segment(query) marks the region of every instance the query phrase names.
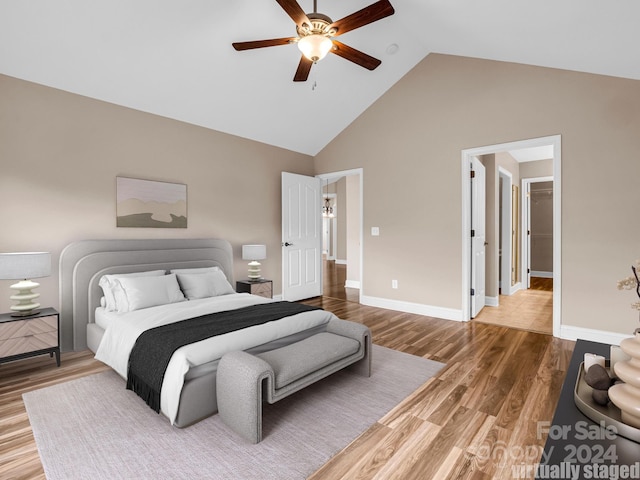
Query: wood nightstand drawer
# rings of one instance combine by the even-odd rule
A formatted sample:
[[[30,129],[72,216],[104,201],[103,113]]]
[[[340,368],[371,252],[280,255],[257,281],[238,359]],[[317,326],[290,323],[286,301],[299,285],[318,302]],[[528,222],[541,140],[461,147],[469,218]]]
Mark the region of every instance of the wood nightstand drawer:
[[[271,283],[261,283],[263,284],[259,284],[252,287],[252,294],[260,296],[265,296],[271,298],[272,294],[272,290]]]
[[[58,346],[58,338],[57,331],[51,331],[49,332],[9,339],[0,341],[0,357],[6,357],[50,348]]]
[[[26,337],[26,336],[35,335],[47,332],[57,332],[57,316],[45,316],[47,317],[42,317],[24,320],[18,320],[11,322],[0,323],[0,341],[13,338]]]
[[[236,282],[236,291],[239,293],[250,293],[250,294],[264,297],[269,298],[273,298],[273,282],[270,280],[261,279],[263,280],[251,281],[244,280]]]

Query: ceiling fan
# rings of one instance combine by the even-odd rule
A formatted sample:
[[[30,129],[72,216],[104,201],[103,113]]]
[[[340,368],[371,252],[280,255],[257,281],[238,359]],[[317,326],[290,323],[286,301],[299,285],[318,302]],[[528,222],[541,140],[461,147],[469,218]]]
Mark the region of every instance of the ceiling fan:
[[[297,82],[307,80],[312,65],[320,60],[330,52],[370,70],[374,70],[380,65],[381,61],[365,53],[337,41],[335,37],[384,18],[393,14],[395,10],[388,0],[380,0],[354,13],[334,22],[330,17],[317,12],[317,1],[314,0],[314,12],[306,14],[295,0],[276,0],[296,24],[297,37],[293,37],[233,43],[233,47],[238,51],[297,43],[302,55],[293,80]]]

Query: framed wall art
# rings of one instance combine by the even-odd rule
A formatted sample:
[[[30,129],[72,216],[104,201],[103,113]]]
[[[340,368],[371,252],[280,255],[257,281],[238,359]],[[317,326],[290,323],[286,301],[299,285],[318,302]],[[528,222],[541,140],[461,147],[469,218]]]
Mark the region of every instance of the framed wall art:
[[[182,184],[145,180],[122,177],[116,177],[116,227],[170,228],[187,228],[187,186]]]

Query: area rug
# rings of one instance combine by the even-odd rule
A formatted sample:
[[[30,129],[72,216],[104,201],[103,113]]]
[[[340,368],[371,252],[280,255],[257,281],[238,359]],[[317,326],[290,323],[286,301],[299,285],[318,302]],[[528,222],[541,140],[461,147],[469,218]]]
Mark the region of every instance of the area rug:
[[[173,428],[164,416],[155,413],[140,399],[125,388],[124,381],[114,372],[108,371],[27,393],[23,397],[47,478],[52,480],[85,479],[218,479],[266,480],[305,479],[442,368],[443,364],[378,346],[373,347],[373,374],[369,378],[345,371],[339,372],[273,405],[265,404],[263,411],[263,441],[256,445],[248,444],[222,423],[217,414],[185,429]]]

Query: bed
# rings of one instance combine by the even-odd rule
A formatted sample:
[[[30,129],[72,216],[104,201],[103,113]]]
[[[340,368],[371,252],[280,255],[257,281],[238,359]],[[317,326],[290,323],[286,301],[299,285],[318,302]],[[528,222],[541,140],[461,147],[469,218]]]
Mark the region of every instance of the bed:
[[[274,301],[262,297],[233,291],[233,258],[231,245],[224,239],[186,239],[112,240],[82,240],[71,244],[63,250],[60,260],[60,295],[62,335],[61,342],[64,350],[80,350],[88,348],[96,354],[96,358],[106,363],[125,379],[127,374],[128,353],[137,334],[149,328],[218,311],[231,310]],[[177,427],[185,427],[217,412],[216,372],[219,359],[226,351],[237,350],[259,353],[285,346],[326,330],[326,325],[336,316],[322,309],[298,314],[182,347],[172,356],[162,384],[160,411]],[[231,290],[221,295],[174,302],[167,305],[144,306],[123,314],[105,311],[105,292],[99,283],[110,275],[163,271],[175,277],[175,271],[192,273],[203,269],[218,271]]]

